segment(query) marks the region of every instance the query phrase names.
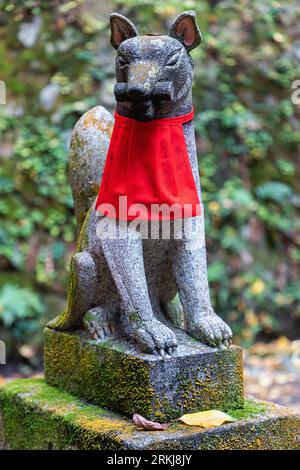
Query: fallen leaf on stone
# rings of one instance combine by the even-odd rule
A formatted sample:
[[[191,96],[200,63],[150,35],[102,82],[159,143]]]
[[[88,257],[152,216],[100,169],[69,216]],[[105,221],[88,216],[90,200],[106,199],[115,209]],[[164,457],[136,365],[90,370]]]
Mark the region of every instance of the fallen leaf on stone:
[[[145,418],[138,414],[134,414],[133,417],[133,423],[137,426],[143,429],[151,431],[159,431],[166,430],[170,425],[169,423],[165,423],[163,424],[147,420]]]
[[[193,426],[200,426],[204,428],[211,428],[219,426],[226,422],[232,422],[236,420],[236,419],[221,411],[217,410],[210,410],[206,411],[198,412],[196,413],[186,414],[179,418],[179,420],[188,425]]]

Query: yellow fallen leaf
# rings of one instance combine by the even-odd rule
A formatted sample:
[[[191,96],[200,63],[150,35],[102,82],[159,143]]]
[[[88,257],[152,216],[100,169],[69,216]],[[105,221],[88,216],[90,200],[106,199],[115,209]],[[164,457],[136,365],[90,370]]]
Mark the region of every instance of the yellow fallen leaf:
[[[217,410],[209,410],[207,411],[198,412],[196,413],[186,414],[179,418],[179,420],[190,426],[200,426],[204,428],[211,428],[219,426],[226,422],[232,422],[236,420],[236,419],[221,411]]]
[[[251,291],[254,295],[258,295],[262,293],[265,289],[265,283],[260,279],[258,279],[254,281],[250,288]]]

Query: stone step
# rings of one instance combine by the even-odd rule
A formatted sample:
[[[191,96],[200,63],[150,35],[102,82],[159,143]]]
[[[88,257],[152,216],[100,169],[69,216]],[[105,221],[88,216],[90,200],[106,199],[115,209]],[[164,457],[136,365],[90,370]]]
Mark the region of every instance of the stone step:
[[[46,384],[43,379],[17,379],[0,388],[0,447],[21,450],[44,450],[48,449],[61,450],[105,450],[194,450],[285,450],[300,449],[300,416],[280,406],[269,403],[259,402],[253,399],[246,399],[244,409],[228,410],[228,413],[236,417],[237,421],[207,430],[199,427],[183,425],[176,419],[166,431],[141,431],[128,419],[95,405],[90,405],[71,395]]]

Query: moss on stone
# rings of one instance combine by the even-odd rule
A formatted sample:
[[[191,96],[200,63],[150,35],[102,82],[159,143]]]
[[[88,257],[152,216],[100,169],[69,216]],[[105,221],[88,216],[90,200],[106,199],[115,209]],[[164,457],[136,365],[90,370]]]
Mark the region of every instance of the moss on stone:
[[[99,448],[100,445],[106,448],[107,433],[116,434],[127,429],[127,423],[119,417],[111,417],[108,412],[97,406],[85,404],[78,399],[67,393],[46,385],[43,379],[20,379],[9,383],[0,390],[0,404],[4,420],[5,438],[12,449],[73,449],[88,449]]]
[[[264,413],[267,409],[267,408],[266,404],[262,402],[258,402],[257,400],[249,398],[248,398],[244,400],[244,402],[243,407],[235,408],[226,408],[226,412],[231,416],[237,419],[247,419],[261,413]]]
[[[65,330],[69,328],[72,328],[82,326],[75,323],[79,320],[73,318],[72,313],[74,310],[74,302],[76,302],[76,295],[75,295],[77,286],[78,278],[73,265],[74,261],[72,257],[71,262],[68,283],[68,291],[67,304],[65,309],[60,315],[56,317],[48,323],[48,327],[55,329],[60,329]],[[76,252],[84,251],[88,245],[87,228],[91,214],[92,206],[91,206],[86,213],[85,218],[83,222],[78,236]],[[78,322],[81,323],[82,319]]]
[[[287,409],[268,403],[262,403],[252,399],[246,400],[241,420],[236,410],[228,411],[237,417],[238,421],[207,430],[193,426],[187,426],[175,420],[165,432],[147,432],[138,430],[130,420],[98,406],[88,404],[69,394],[46,384],[43,379],[18,379],[4,385],[0,390],[0,414],[3,418],[5,441],[1,445],[8,446],[12,449],[80,449],[84,450],[103,449],[117,450],[122,449],[177,449],[187,450],[191,449],[212,450],[241,449],[245,450],[268,449],[299,449],[300,417],[287,411]]]
[[[113,121],[109,121],[108,119],[105,120],[103,115],[102,120],[99,120],[99,118],[96,114],[96,109],[94,108],[85,113],[85,114],[82,118],[83,123],[83,127],[86,129],[92,127],[94,127],[96,130],[106,134],[108,139],[110,139],[112,133],[113,125]]]
[[[239,348],[180,358],[175,358],[170,362],[149,359],[133,354],[125,348],[124,343],[115,340],[96,342],[87,338],[83,333],[78,332],[74,333],[55,331],[45,328],[45,380],[51,385],[57,386],[91,402],[123,413],[130,417],[134,411],[148,418],[163,422],[177,418],[183,413],[215,408],[223,409],[243,407],[242,355]]]
[[[128,316],[128,320],[131,322],[140,322],[141,320],[140,314],[136,311],[131,311],[133,312],[129,312]]]
[[[297,438],[300,428],[300,422],[299,417],[295,417],[286,415],[285,417],[270,418],[269,420],[261,420],[253,421],[251,425],[247,425],[247,421],[243,423],[243,421],[239,422],[238,425],[229,429],[224,427],[220,433],[208,433],[204,435],[198,450],[300,450],[300,444]]]
[[[45,340],[45,376],[48,383],[66,389],[79,396],[100,405],[104,405],[112,409],[121,410],[129,416],[136,411],[147,416],[151,411],[151,405],[153,398],[153,391],[150,385],[150,368],[146,363],[137,357],[124,354],[119,348],[113,348],[109,342],[104,342],[97,345],[92,341],[81,342],[77,335],[53,331],[46,329]]]
[[[187,377],[184,373],[180,372],[175,379],[176,386],[177,406],[175,410],[170,407],[168,396],[157,397],[155,404],[155,418],[161,421],[166,416],[173,418],[178,417],[178,410],[182,410],[182,413],[193,412],[215,408],[226,411],[228,408],[235,409],[243,408],[244,402],[242,359],[240,350],[233,348],[225,351],[215,352],[214,361],[206,360],[205,366],[202,361],[195,369],[194,377]]]
[[[91,214],[91,213],[94,209],[93,210],[93,206],[90,206],[86,214],[85,215],[79,234],[77,243],[76,252],[84,251],[88,246],[88,237],[87,235],[88,231],[88,227]]]

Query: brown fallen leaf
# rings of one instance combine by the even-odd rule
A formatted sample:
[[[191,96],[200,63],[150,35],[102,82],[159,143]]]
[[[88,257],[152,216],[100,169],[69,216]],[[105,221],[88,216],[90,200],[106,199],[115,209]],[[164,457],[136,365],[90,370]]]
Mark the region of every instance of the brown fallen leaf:
[[[217,410],[209,410],[207,411],[198,412],[196,413],[186,414],[179,418],[179,420],[190,426],[200,426],[204,428],[211,428],[219,426],[226,422],[232,422],[236,420],[236,419],[221,411]]]
[[[138,414],[135,413],[133,416],[133,423],[137,426],[145,430],[154,431],[159,431],[166,430],[170,425],[170,423],[165,423],[163,424],[147,420],[142,416]]]

